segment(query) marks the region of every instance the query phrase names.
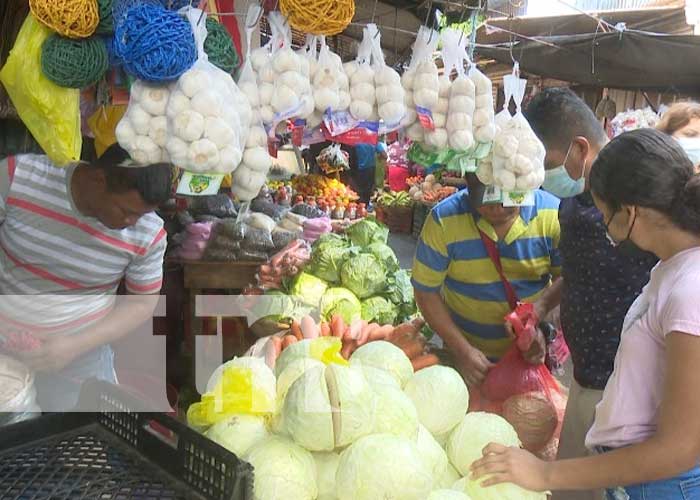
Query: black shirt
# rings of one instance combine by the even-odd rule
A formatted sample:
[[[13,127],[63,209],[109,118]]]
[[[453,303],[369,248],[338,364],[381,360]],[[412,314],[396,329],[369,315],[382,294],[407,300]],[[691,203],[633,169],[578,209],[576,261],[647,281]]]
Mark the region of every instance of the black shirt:
[[[564,335],[571,352],[574,369],[574,378],[583,387],[602,390],[612,372],[624,318],[628,310],[649,280],[649,272],[656,263],[656,259],[633,259],[623,255],[608,242],[602,214],[597,210],[589,193],[585,193],[576,197],[562,200],[559,211],[561,230],[560,252],[562,257],[564,285],[560,314]]]

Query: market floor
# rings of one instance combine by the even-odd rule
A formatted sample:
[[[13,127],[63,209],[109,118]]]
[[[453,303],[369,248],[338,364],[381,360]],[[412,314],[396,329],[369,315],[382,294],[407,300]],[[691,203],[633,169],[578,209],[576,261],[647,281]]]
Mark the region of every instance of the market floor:
[[[402,234],[390,233],[388,243],[389,245],[395,253],[402,269],[412,269],[412,263],[416,248],[417,242],[410,234]]]

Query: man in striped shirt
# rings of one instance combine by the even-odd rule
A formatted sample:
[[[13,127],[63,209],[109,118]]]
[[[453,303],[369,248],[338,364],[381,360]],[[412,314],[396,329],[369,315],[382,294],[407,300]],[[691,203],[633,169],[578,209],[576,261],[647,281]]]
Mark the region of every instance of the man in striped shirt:
[[[413,282],[417,304],[432,329],[436,331],[454,355],[457,366],[468,385],[480,385],[492,365],[510,348],[511,342],[504,325],[504,317],[511,310],[505,286],[481,236],[481,232],[497,247],[504,275],[513,287],[518,300],[532,302],[560,275],[558,199],[543,191],[535,191],[534,206],[514,207],[482,203],[485,187],[474,174],[467,174],[468,190],[459,192],[434,207],[426,220],[417,249],[413,267]],[[533,363],[543,362],[546,342],[541,334],[525,357]]]
[[[93,164],[81,163],[64,168],[57,167],[44,155],[21,155],[0,160],[0,332],[30,332],[43,342],[39,348],[20,354],[23,360],[38,372],[36,381],[39,403],[44,411],[60,411],[74,407],[82,380],[93,377],[115,382],[113,355],[109,344],[128,333],[152,317],[155,301],[149,300],[116,303],[115,293],[123,279],[129,294],[145,295],[159,293],[162,281],[162,267],[166,241],[162,220],[153,211],[170,197],[172,183],[172,167],[169,163],[138,167],[118,145],[113,145]]]

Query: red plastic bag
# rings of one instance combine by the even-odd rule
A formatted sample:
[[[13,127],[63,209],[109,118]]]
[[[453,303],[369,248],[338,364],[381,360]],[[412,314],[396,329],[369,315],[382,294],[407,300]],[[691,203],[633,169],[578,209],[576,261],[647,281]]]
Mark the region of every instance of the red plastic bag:
[[[532,365],[524,359],[523,352],[527,351],[535,337],[538,320],[532,304],[519,304],[515,311],[506,316],[505,320],[512,325],[516,338],[511,348],[488,374],[475,399],[473,408],[500,414],[513,425],[526,449],[535,453],[542,453],[547,451],[546,455],[551,455],[552,446],[556,447],[566,404],[566,397],[559,383],[544,364]]]

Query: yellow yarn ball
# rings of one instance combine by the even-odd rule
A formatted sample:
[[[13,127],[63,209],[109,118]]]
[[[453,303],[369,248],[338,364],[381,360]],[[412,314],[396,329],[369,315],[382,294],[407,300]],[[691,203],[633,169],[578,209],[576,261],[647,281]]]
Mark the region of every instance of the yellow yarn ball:
[[[355,12],[355,5],[354,0],[279,0],[280,11],[288,18],[291,26],[303,32],[318,35],[335,35],[344,31],[351,21]]]
[[[29,5],[32,13],[39,22],[63,36],[71,38],[86,38],[94,33],[99,23],[99,13],[97,0],[29,0]]]

